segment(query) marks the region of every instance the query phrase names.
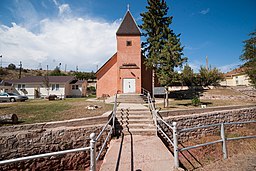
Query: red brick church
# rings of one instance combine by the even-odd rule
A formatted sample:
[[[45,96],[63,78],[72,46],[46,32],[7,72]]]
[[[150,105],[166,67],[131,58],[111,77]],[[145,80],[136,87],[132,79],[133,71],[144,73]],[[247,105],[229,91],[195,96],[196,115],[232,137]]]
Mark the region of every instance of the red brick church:
[[[117,93],[124,93],[141,94],[142,87],[151,92],[152,88],[152,71],[146,68],[143,61],[144,57],[142,56],[141,49],[141,42],[140,40],[141,32],[129,10],[126,13],[124,18],[116,33],[117,45],[117,52],[98,70],[96,74],[97,78],[97,97],[108,96],[112,96]]]

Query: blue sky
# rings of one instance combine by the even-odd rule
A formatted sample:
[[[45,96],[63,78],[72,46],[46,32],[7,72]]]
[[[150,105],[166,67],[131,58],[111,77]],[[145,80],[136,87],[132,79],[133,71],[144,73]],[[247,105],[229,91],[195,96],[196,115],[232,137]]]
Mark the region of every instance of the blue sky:
[[[127,4],[130,4],[130,10],[138,24],[141,24],[141,20],[140,13],[146,11],[147,0],[42,0],[0,0],[0,55],[2,55],[3,66],[13,63],[18,65],[19,61],[23,61],[23,67],[37,69],[40,65],[45,69],[47,64],[51,70],[55,66],[61,63],[61,70],[66,64],[67,70],[75,70],[77,65],[81,71],[92,71],[104,64],[116,50],[116,44],[115,33],[127,9]],[[205,57],[208,56],[210,65],[218,68],[225,72],[242,64],[238,57],[242,54],[243,45],[242,41],[248,39],[248,34],[256,29],[256,0],[250,0],[168,0],[169,14],[173,16],[173,22],[170,26],[176,34],[181,33],[181,42],[184,47],[184,54],[188,59],[188,63],[194,70],[198,70],[201,65],[205,65]]]

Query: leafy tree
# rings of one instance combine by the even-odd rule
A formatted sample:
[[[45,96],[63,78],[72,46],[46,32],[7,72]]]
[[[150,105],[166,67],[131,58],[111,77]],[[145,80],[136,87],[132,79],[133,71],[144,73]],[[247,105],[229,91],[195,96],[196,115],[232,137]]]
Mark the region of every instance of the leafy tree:
[[[182,78],[182,82],[184,85],[191,86],[193,85],[193,81],[195,80],[194,76],[195,77],[193,70],[187,63],[184,67],[184,68],[181,75],[182,75],[181,80]]]
[[[223,80],[224,76],[223,73],[221,73],[217,68],[209,69],[205,68],[207,67],[201,67],[199,71],[200,83],[200,85],[204,86],[217,85],[218,85],[219,81]]]
[[[182,83],[188,86],[203,86],[218,85],[219,81],[223,80],[224,76],[217,68],[209,69],[206,68],[201,66],[199,72],[200,73],[194,73],[192,69],[189,65],[185,65],[183,70],[182,73]]]
[[[53,76],[66,76],[66,74],[61,72],[62,71],[58,68],[60,67],[57,67],[48,75]]]
[[[153,69],[153,76],[152,80],[154,85],[154,74],[156,74],[158,81],[161,85],[166,87],[172,83],[175,75],[174,68],[182,65],[183,62],[186,61],[186,58],[182,58],[183,52],[182,54],[183,48],[180,42],[179,38],[180,34],[176,35],[169,27],[172,22],[172,16],[167,16],[168,9],[169,9],[167,5],[165,0],[148,0],[147,12],[141,13],[143,23],[140,27],[143,31],[142,35],[146,38],[146,41],[142,43],[142,53],[146,58],[145,62],[146,66]],[[168,98],[164,106],[168,106]],[[168,92],[167,92],[166,96],[168,97]]]
[[[94,79],[96,78],[96,77],[95,73],[93,71],[91,72],[75,72],[74,75],[75,75],[77,79],[81,80],[85,79],[83,80]]]
[[[15,70],[16,68],[15,64],[11,63],[10,63],[7,68],[11,70]]]
[[[253,32],[249,34],[250,38],[247,40],[243,41],[244,45],[243,53],[240,57],[241,60],[245,61],[245,63],[244,65],[246,69],[246,72],[250,78],[250,80],[253,86],[256,88],[256,31]]]

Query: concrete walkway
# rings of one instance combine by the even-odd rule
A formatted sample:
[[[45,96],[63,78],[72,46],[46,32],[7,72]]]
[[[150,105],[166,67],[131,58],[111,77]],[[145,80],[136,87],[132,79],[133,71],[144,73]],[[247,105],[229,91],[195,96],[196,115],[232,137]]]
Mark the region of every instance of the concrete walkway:
[[[115,171],[113,170],[128,171],[169,171],[173,170],[174,164],[173,162],[174,160],[171,154],[157,136],[148,136],[134,135],[126,135],[119,138],[111,141],[110,146],[107,153],[101,166],[100,171]]]
[[[101,166],[100,171],[169,171],[174,170],[174,160],[172,154],[168,150],[160,139],[160,138],[155,135],[151,136],[139,135],[134,134],[128,126],[128,133],[124,134],[123,132],[118,139],[111,139],[110,146],[105,157]],[[134,112],[136,112],[131,115],[136,115],[136,113],[139,115],[144,112],[149,112],[149,109],[142,104],[128,103],[120,103],[117,109],[119,110],[124,109],[128,109]]]

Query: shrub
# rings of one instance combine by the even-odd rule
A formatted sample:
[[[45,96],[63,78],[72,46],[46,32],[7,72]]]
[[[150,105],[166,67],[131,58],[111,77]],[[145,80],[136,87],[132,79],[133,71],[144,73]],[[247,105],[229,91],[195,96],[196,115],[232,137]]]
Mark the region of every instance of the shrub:
[[[195,96],[191,101],[193,106],[199,106],[201,102],[200,103],[200,98],[197,96]]]

